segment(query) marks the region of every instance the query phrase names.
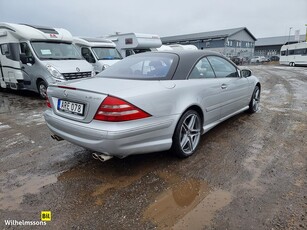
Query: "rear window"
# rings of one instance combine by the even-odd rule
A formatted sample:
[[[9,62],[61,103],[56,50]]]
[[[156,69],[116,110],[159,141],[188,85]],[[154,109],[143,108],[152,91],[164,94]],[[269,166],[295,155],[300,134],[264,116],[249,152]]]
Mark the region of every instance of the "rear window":
[[[168,53],[147,53],[143,54],[139,54],[130,56],[126,58],[121,61],[116,63],[100,73],[97,77],[103,77],[114,78],[127,79],[150,80],[157,79],[161,80],[166,79],[171,79],[176,68],[179,59],[177,55]]]

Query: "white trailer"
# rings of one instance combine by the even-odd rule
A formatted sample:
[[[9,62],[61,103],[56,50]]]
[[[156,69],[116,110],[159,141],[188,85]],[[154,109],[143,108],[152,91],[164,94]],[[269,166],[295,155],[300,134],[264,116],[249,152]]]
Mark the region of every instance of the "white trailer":
[[[99,38],[84,38],[74,37],[73,42],[76,46],[81,54],[89,63],[93,65],[94,69],[95,72],[98,73],[102,71],[106,68],[112,65],[122,59],[122,57],[116,48],[116,47],[115,43],[110,40]]]
[[[53,28],[21,24],[5,23],[0,23],[0,86],[3,88],[10,88],[16,90],[31,90],[39,93],[42,98],[46,98],[46,90],[49,84],[69,80],[94,76],[93,66],[83,59],[72,42],[72,36],[70,32],[61,28]]]
[[[151,51],[151,48],[156,48],[161,47],[162,43],[160,37],[157,35],[148,34],[134,33],[117,33],[119,34],[111,35],[107,36],[106,38],[111,40],[115,43],[117,48],[120,52],[123,57],[126,57],[132,54],[149,51]]]
[[[296,65],[307,66],[307,42],[303,42],[299,43],[296,43],[287,45],[283,45],[281,48],[280,55],[280,61],[279,59],[280,64],[285,65],[294,66]]]

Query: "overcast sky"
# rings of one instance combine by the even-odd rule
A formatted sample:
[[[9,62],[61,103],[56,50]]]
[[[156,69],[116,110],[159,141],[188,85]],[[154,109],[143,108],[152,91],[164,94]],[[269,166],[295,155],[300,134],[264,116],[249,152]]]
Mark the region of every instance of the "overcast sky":
[[[156,34],[162,36],[169,36],[210,31],[242,27],[247,27],[256,38],[276,36],[288,36],[290,27],[292,27],[291,34],[294,35],[294,30],[300,30],[300,34],[306,34],[307,14],[307,0],[150,0],[42,0],[0,0],[0,22],[25,23],[30,24],[64,28],[70,31],[73,35],[80,36],[94,37],[111,34],[118,32],[132,32]]]

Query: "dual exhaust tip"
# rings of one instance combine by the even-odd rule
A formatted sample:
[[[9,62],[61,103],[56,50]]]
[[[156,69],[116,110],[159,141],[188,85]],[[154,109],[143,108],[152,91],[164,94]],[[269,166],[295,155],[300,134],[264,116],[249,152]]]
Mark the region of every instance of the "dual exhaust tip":
[[[99,153],[92,153],[92,157],[97,160],[101,160],[99,161],[104,162],[114,157],[112,156],[111,156]],[[52,137],[52,139],[59,141],[65,140],[59,136],[58,136],[54,134],[50,136]]]

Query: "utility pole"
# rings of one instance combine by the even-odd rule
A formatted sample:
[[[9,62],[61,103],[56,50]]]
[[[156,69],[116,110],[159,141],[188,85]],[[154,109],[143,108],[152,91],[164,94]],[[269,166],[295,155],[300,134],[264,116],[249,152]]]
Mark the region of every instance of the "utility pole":
[[[288,45],[290,41],[290,36],[292,27],[290,27],[289,30],[288,41]]]

